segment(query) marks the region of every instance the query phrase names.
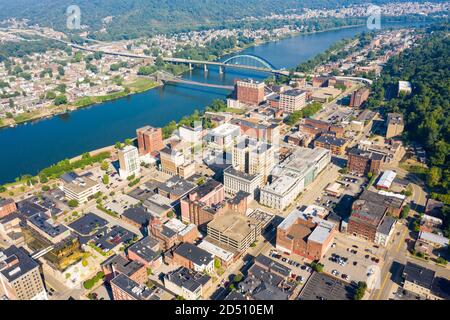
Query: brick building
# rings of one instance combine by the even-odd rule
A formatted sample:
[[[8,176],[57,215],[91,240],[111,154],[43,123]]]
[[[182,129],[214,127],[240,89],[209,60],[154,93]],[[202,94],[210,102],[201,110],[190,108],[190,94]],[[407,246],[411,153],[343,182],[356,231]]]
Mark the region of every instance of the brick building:
[[[324,135],[322,135],[314,141],[314,146],[324,148],[330,150],[332,154],[337,155],[343,155],[345,152],[346,146],[348,145],[348,141],[345,139],[337,138]]]
[[[159,151],[164,148],[163,138],[162,133],[162,128],[154,128],[149,126],[145,126],[145,127],[137,129],[137,135],[139,154],[141,155],[150,154]]]
[[[155,269],[159,267],[162,263],[162,259],[159,241],[151,236],[146,237],[141,239],[129,247],[127,249],[127,256],[130,260],[138,262],[142,264],[147,268]]]
[[[212,273],[214,266],[214,258],[212,254],[200,248],[193,244],[189,243],[181,243],[173,252],[173,263],[198,272],[205,272]]]
[[[101,264],[102,271],[104,272],[106,281],[110,281],[118,275],[123,274],[134,281],[140,284],[146,283],[148,279],[147,270],[146,266],[140,262],[135,260],[130,260],[122,254],[118,254],[113,256],[109,258]]]
[[[202,185],[191,191],[185,198],[181,199],[181,212],[183,221],[192,223],[201,226],[212,220],[214,213],[207,209],[224,202],[225,196],[224,185],[212,179],[210,179]]]
[[[265,93],[265,86],[264,82],[255,81],[250,79],[248,80],[238,80],[235,85],[236,95],[238,101],[245,104],[253,105],[257,105],[264,101]]]
[[[360,88],[352,93],[350,100],[350,107],[354,107],[358,108],[368,99],[370,92],[371,91],[367,88]]]
[[[17,209],[17,207],[13,199],[0,199],[0,218],[2,218],[16,211]]]
[[[317,260],[321,259],[332,243],[335,235],[335,224],[304,212],[296,209],[290,213],[282,223],[277,227],[276,248],[281,251],[291,254],[296,254],[312,260]]]
[[[379,174],[380,170],[383,159],[383,155],[372,151],[367,151],[357,148],[353,148],[348,151],[348,161],[347,166],[350,172],[355,172],[359,174],[366,174],[370,172],[374,174]]]

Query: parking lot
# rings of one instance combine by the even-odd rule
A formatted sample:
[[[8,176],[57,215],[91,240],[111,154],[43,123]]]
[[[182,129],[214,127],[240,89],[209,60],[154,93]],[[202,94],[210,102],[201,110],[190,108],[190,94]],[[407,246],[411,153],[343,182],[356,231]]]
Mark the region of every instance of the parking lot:
[[[380,248],[376,248],[372,245],[356,239],[352,239],[343,235],[338,235],[335,240],[332,246],[327,252],[325,256],[320,261],[324,266],[324,272],[349,282],[356,282],[363,281],[367,283],[369,288],[373,288],[380,280],[380,273],[383,262],[382,257],[385,249]]]
[[[303,286],[311,275],[313,270],[305,263],[303,258],[299,256],[295,255],[287,255],[278,251],[275,249],[271,249],[267,255],[272,259],[288,267],[292,270],[291,273],[291,278],[299,283],[300,286]]]

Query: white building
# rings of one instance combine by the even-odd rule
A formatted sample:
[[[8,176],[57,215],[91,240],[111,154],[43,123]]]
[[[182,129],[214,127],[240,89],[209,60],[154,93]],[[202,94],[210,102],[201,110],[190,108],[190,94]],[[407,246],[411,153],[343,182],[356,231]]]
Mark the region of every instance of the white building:
[[[230,196],[235,196],[240,190],[251,194],[255,199],[259,192],[259,188],[261,184],[262,179],[262,175],[260,174],[251,175],[241,171],[239,171],[230,166],[230,167],[224,170],[224,185],[225,193]]]
[[[306,187],[310,185],[331,161],[331,155],[330,151],[322,148],[308,149],[310,148],[297,148],[293,154],[271,172],[272,181],[263,187],[260,194],[260,203],[274,209],[283,210],[291,204]]]
[[[70,200],[76,200],[79,204],[84,203],[88,201],[89,197],[93,196],[100,191],[100,184],[89,178],[85,176],[78,176],[75,172],[71,172],[65,174],[61,176],[62,183],[62,189],[65,194],[66,198]]]
[[[189,142],[190,143],[196,145],[200,143],[201,142],[202,134],[202,127],[200,122],[200,125],[198,125],[194,128],[189,127],[185,126],[180,126],[179,131],[179,136],[181,141]]]
[[[280,109],[288,113],[292,113],[296,111],[300,110],[305,107],[306,103],[306,91],[301,90],[297,89],[292,89],[294,90],[288,90],[280,94]]]
[[[139,154],[137,148],[133,146],[126,146],[119,150],[118,153],[119,163],[120,167],[119,170],[119,174],[122,179],[125,179],[133,175],[137,176],[140,172]]]
[[[232,147],[234,141],[240,134],[240,127],[229,123],[225,123],[213,129],[207,134],[205,139],[209,144],[210,147],[214,147],[222,149],[226,149]]]

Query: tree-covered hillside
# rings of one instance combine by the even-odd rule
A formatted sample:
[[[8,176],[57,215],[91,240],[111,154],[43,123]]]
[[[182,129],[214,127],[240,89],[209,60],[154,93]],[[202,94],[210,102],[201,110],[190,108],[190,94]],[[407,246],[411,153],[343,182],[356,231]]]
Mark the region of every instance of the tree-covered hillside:
[[[0,21],[13,17],[29,19],[31,23],[37,23],[43,26],[51,26],[59,30],[66,31],[66,8],[74,3],[81,8],[81,25],[88,25],[90,31],[98,31],[106,27],[106,31],[103,35],[113,35],[117,38],[133,38],[139,35],[163,32],[179,31],[210,26],[219,26],[234,20],[252,16],[257,17],[269,15],[273,13],[283,13],[304,8],[333,8],[345,5],[367,3],[362,0],[228,0],[79,0],[75,1],[69,0],[0,0]],[[376,4],[389,2],[387,0],[372,0],[371,2]],[[102,33],[97,33],[96,37],[101,37]],[[112,16],[112,20],[106,18]]]
[[[417,142],[424,146],[430,158],[429,169],[425,172],[427,185],[431,189],[433,197],[450,204],[450,67],[450,33],[447,25],[433,30],[429,30],[414,48],[406,50],[401,54],[390,59],[384,69],[380,78],[373,84],[374,91],[367,105],[371,108],[379,108],[383,113],[394,112],[403,113],[406,124],[406,132],[405,136],[408,140]],[[399,80],[411,81],[413,90],[412,95],[396,97],[396,91]],[[450,211],[448,219],[450,221]]]

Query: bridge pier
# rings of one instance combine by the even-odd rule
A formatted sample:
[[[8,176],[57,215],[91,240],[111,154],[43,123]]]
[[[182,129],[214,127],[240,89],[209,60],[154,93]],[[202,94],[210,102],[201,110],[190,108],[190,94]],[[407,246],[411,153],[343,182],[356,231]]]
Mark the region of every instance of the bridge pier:
[[[192,71],[193,70],[192,63],[189,63],[189,70]]]
[[[219,74],[224,74],[225,68],[223,66],[219,66]]]
[[[207,64],[204,64],[204,72],[207,73],[209,71],[208,68]]]

